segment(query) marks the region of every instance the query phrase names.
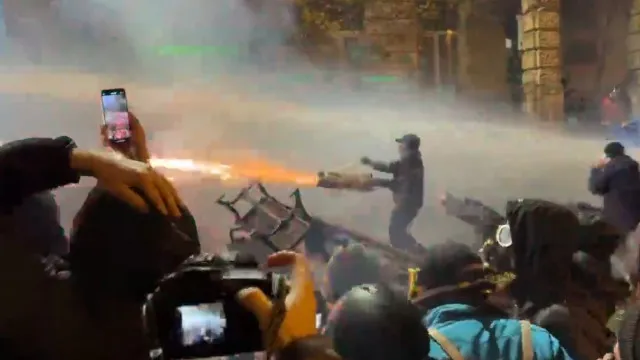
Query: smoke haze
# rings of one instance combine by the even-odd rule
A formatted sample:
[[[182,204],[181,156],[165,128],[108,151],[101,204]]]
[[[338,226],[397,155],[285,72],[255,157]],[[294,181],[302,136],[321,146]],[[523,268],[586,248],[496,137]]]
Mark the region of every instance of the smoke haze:
[[[600,156],[605,139],[592,136],[574,136],[528,125],[528,120],[503,106],[466,105],[439,94],[414,92],[411,84],[400,82],[388,85],[397,88],[391,93],[350,89],[337,81],[329,85],[321,81],[328,74],[338,71],[310,63],[305,57],[289,51],[254,57],[249,50],[262,40],[283,45],[293,29],[292,13],[284,1],[271,0],[257,13],[245,5],[251,1],[229,0],[209,1],[125,0],[60,0],[53,20],[22,29],[22,40],[1,39],[0,44],[8,44],[0,74],[4,119],[0,126],[4,141],[27,136],[71,135],[84,147],[98,146],[98,127],[101,120],[99,101],[100,88],[126,87],[131,108],[135,110],[149,134],[152,152],[168,157],[186,157],[231,163],[251,158],[309,172],[339,168],[365,155],[382,160],[396,157],[394,138],[408,131],[422,136],[426,171],[426,204],[412,232],[426,241],[463,237],[471,232],[464,225],[441,214],[435,202],[440,191],[448,190],[457,195],[474,197],[498,207],[508,198],[534,196],[563,200],[593,200],[586,191],[587,167]],[[332,192],[319,189],[305,189],[302,194],[310,212],[384,238],[392,197],[383,189],[370,194]],[[201,224],[207,224],[216,235],[224,236],[231,219],[227,213],[212,204],[217,196],[234,190],[204,179],[201,185],[182,188],[186,200]],[[72,217],[87,190],[78,188],[60,190],[59,198],[67,222]],[[291,188],[275,187],[274,194],[286,194]]]

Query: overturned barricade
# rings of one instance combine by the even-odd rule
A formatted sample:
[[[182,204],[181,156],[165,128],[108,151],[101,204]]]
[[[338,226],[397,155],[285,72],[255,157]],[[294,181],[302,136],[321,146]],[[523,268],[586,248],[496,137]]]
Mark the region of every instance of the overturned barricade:
[[[406,273],[408,268],[416,266],[420,261],[419,257],[396,249],[381,241],[343,226],[330,223],[318,217],[311,216],[305,208],[298,188],[291,193],[292,204],[288,205],[271,195],[261,183],[255,183],[243,189],[232,200],[225,200],[225,195],[218,199],[217,203],[230,211],[235,217],[235,225],[229,232],[230,242],[229,249],[235,251],[245,251],[253,254],[258,260],[262,260],[271,253],[282,250],[293,250],[328,260],[336,248],[353,243],[359,243],[378,253],[400,272]],[[246,213],[240,214],[237,205],[241,202],[249,203],[250,208]]]

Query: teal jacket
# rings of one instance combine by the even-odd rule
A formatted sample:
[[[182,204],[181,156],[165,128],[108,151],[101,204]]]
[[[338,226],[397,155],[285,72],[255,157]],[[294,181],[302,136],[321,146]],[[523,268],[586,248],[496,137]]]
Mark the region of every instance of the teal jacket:
[[[521,331],[521,325],[518,320],[498,317],[488,315],[484,316],[476,314],[472,306],[460,304],[446,304],[433,309],[424,317],[423,322],[427,328],[435,328],[455,346],[465,359],[482,360],[522,360]],[[542,328],[531,324],[532,347],[535,360],[568,360],[572,359],[561,346],[556,338]],[[440,345],[432,337],[430,346],[429,359],[436,360],[444,360],[449,358]]]

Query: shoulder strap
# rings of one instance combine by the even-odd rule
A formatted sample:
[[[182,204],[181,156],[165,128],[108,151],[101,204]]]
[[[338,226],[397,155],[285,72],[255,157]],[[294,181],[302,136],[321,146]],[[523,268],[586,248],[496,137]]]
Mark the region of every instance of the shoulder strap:
[[[534,354],[532,344],[532,338],[531,325],[529,321],[525,320],[520,321],[521,328],[522,356],[522,360],[534,360]]]
[[[429,335],[441,346],[444,351],[449,357],[452,360],[464,360],[464,358],[457,348],[442,334],[434,328],[429,328],[428,331]]]

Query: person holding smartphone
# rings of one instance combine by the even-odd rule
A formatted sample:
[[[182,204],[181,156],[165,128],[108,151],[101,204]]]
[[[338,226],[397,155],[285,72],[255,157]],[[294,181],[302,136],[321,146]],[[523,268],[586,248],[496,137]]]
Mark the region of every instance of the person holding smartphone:
[[[113,135],[110,131],[108,123],[105,117],[105,121],[100,127],[100,134],[102,145],[109,150],[121,155],[128,159],[147,164],[149,163],[150,157],[147,145],[145,131],[137,117],[133,113],[127,112],[128,116],[128,127],[130,130],[129,135],[125,141],[113,141]],[[94,197],[97,189],[93,189],[74,218],[72,224],[72,229],[77,228],[78,224],[84,217],[84,212],[83,210]],[[162,176],[162,181],[167,183],[170,188],[175,190],[169,180]],[[171,214],[180,214],[183,212],[176,208],[177,212],[172,211]],[[101,188],[103,185],[99,180],[96,188]],[[178,207],[184,207],[184,204],[180,203]]]
[[[102,145],[125,156],[130,159],[143,162],[148,163],[150,159],[149,151],[147,145],[146,133],[138,118],[131,112],[127,112],[129,125],[129,136],[127,140],[119,142],[114,141],[110,138],[108,126],[107,124],[103,124],[100,129]]]
[[[103,116],[103,123],[101,127],[101,135],[103,145],[133,160],[145,162],[149,162],[149,155],[146,142],[146,135],[137,117],[129,111],[128,100],[126,92],[124,88],[115,88],[101,90],[101,100]]]
[[[145,213],[150,210],[177,217],[181,215],[176,204],[181,202],[168,181],[146,164],[121,157],[102,151],[87,151],[78,149],[72,139],[67,137],[53,138],[31,138],[0,145],[0,202],[1,218],[4,222],[0,228],[0,287],[12,290],[0,298],[0,353],[2,359],[32,358],[63,359],[126,359],[130,357],[109,354],[115,352],[126,353],[126,347],[117,348],[104,339],[105,334],[86,309],[72,279],[57,272],[51,273],[40,257],[34,255],[33,251],[11,224],[9,215],[30,196],[43,191],[78,182],[81,176],[91,176],[99,181],[103,190]]]

